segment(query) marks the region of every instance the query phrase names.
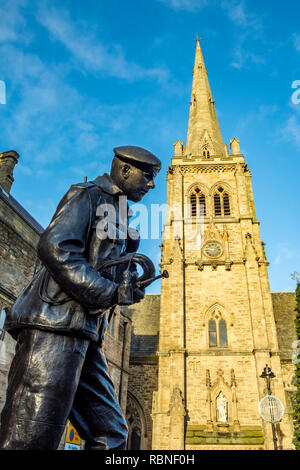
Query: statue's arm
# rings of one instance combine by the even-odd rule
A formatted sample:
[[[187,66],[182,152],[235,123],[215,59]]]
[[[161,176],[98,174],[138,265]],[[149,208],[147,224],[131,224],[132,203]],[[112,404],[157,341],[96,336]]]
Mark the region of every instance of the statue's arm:
[[[88,190],[76,187],[72,187],[60,203],[49,225],[41,236],[37,249],[38,255],[54,279],[61,287],[63,291],[86,308],[108,308],[117,289],[118,284],[102,277],[88,262],[86,258],[86,247],[91,218],[90,209],[90,203]]]

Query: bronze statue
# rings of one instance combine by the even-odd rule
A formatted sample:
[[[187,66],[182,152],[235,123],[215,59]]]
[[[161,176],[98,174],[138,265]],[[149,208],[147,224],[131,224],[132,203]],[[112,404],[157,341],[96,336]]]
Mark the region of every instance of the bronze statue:
[[[118,304],[128,305],[140,301],[144,296],[144,289],[154,278],[154,267],[148,258],[136,253],[139,243],[138,235],[130,236],[127,217],[121,216],[119,205],[121,197],[138,203],[149,190],[154,188],[154,180],[161,167],[161,162],[151,153],[139,147],[128,146],[115,148],[110,175],[105,174],[92,181],[73,185],[61,200],[49,225],[41,236],[37,251],[43,266],[17,299],[6,318],[5,329],[17,340],[16,351],[9,373],[6,403],[1,415],[0,448],[13,450],[55,450],[58,446],[68,418],[86,443],[86,449],[126,449],[127,426],[116,396],[113,384],[108,373],[106,360],[101,348],[107,323],[105,312]],[[117,218],[110,218],[105,225],[107,212],[98,208],[112,207]],[[142,264],[144,276],[138,277],[136,263]]]

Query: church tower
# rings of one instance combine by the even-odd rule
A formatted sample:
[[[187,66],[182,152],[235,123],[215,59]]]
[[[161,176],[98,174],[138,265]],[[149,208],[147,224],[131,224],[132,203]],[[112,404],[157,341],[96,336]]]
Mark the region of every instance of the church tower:
[[[267,271],[267,262],[255,210],[250,171],[240,150],[239,140],[234,137],[230,142],[230,152],[223,141],[199,41],[197,40],[186,147],[179,139],[174,145],[174,155],[167,173],[167,203],[169,208],[163,234],[161,268],[169,270],[170,278],[162,281],[160,316],[158,389],[154,392],[152,408],[153,430],[152,449],[198,450],[205,449],[273,449],[272,426],[261,419],[258,409],[260,400],[267,394],[266,381],[260,377],[266,365],[270,366],[276,377],[272,381],[272,393],[286,406],[282,372],[279,354],[277,335]],[[292,424],[286,413],[281,423],[276,425],[279,448],[292,449]]]

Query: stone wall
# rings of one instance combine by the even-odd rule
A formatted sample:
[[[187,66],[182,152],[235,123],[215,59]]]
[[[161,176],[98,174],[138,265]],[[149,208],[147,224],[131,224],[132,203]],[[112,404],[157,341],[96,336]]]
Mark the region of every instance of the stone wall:
[[[0,311],[10,308],[16,298],[31,279],[36,270],[41,266],[36,254],[36,248],[42,228],[13,197],[2,192],[0,187]],[[0,412],[4,405],[6,395],[7,377],[8,371],[14,354],[15,346],[15,341],[8,333],[4,333],[0,342]]]
[[[132,322],[132,332],[129,381],[128,388],[131,397],[136,403],[136,408],[140,414],[141,430],[141,449],[152,449],[152,420],[151,416],[153,396],[153,392],[157,390],[158,382],[158,363],[156,354],[158,345],[159,329],[160,295],[146,295],[141,302],[130,307]]]
[[[0,220],[0,296],[5,297],[6,295],[9,305],[15,299],[23,288],[28,284],[39,264],[36,254],[35,248],[26,241],[8,225]]]
[[[110,375],[114,384],[119,401],[124,414],[126,413],[127,392],[129,371],[129,363],[131,339],[131,319],[127,311],[118,307],[113,315],[105,335],[105,338],[103,347],[107,359]]]
[[[278,337],[282,374],[287,406],[285,412],[288,415],[291,422],[293,418],[293,409],[296,391],[295,382],[295,365],[293,361],[299,360],[299,348],[296,343],[297,339],[295,327],[295,320],[296,314],[295,310],[296,306],[296,297],[294,292],[274,292],[272,296],[273,307]]]
[[[294,292],[274,292],[272,295],[272,300],[274,312],[276,326],[278,337],[278,341],[281,359],[291,361],[292,357],[292,346],[293,342],[297,339],[295,327],[295,320],[296,314],[295,310],[296,306],[296,298]]]

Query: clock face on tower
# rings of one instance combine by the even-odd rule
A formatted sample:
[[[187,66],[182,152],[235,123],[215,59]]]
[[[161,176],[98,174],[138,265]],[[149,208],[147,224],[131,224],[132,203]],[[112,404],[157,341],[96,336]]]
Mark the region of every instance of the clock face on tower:
[[[211,258],[216,258],[220,256],[222,252],[222,248],[219,243],[215,242],[209,242],[205,245],[204,250],[205,255]]]

